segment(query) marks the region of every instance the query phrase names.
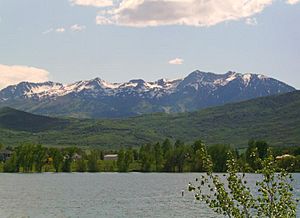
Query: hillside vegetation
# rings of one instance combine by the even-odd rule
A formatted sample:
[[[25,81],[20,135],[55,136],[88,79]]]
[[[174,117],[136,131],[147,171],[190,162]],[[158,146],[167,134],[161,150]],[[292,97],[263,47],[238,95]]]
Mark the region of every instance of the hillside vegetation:
[[[43,144],[49,146],[96,146],[116,148],[122,146],[139,146],[151,142],[164,140],[166,137],[172,139],[179,139],[183,141],[190,142],[201,139],[208,144],[231,144],[238,147],[245,147],[249,139],[253,138],[266,140],[272,145],[288,146],[300,144],[300,91],[296,91],[290,93],[274,96],[255,99],[253,100],[216,107],[189,113],[172,114],[172,115],[161,113],[140,116],[131,118],[121,119],[89,120],[53,118],[43,116],[39,116],[8,108],[3,108],[0,112],[0,139],[3,144],[13,146],[25,141]]]

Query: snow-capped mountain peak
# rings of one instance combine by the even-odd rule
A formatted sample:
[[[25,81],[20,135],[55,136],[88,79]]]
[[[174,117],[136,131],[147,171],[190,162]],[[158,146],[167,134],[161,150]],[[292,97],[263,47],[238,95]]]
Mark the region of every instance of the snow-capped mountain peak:
[[[160,97],[174,93],[180,89],[184,89],[188,87],[192,87],[196,90],[206,87],[208,87],[214,90],[221,86],[225,86],[234,81],[240,79],[243,83],[244,86],[248,86],[251,81],[255,78],[259,80],[265,80],[269,78],[259,74],[246,73],[248,74],[242,74],[230,71],[225,74],[218,74],[202,72],[197,70],[193,72],[183,79],[173,80],[161,79],[154,82],[147,82],[141,79],[136,79],[123,83],[110,83],[97,77],[97,78],[89,80],[84,80],[64,85],[60,83],[55,83],[50,81],[42,83],[34,83],[22,82],[17,85],[8,87],[0,92],[8,94],[7,91],[10,90],[11,95],[19,91],[18,97],[36,98],[40,99],[45,98],[54,98],[72,94],[85,93],[83,92],[91,93],[95,96],[105,96],[122,95],[125,93],[134,94],[134,92],[141,94],[146,94],[150,92],[152,97]]]
[[[18,109],[28,109],[30,102],[34,102],[32,106],[39,113],[44,110],[51,114],[53,104],[59,107],[60,104],[67,104],[66,101],[86,102],[80,107],[75,107],[84,113],[90,110],[95,110],[99,116],[124,116],[128,113],[132,115],[147,112],[155,112],[159,111],[174,112],[190,111],[196,109],[259,97],[269,95],[288,92],[295,90],[294,88],[284,83],[260,74],[243,74],[230,71],[224,74],[216,74],[196,70],[183,79],[170,80],[162,79],[153,82],[149,82],[139,79],[132,80],[122,83],[111,83],[99,78],[88,80],[84,80],[68,84],[64,84],[52,82],[36,83],[22,82],[17,85],[10,86],[0,91],[0,105],[9,106],[17,106]],[[62,109],[53,107],[57,113]],[[89,109],[83,109],[92,105]],[[41,109],[36,105],[41,105]]]

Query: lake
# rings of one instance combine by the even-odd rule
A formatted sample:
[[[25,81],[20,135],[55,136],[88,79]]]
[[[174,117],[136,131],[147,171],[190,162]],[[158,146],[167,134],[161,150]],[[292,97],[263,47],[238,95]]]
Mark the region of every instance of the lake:
[[[0,217],[36,217],[40,218],[45,217],[82,217],[86,218],[103,217],[207,217],[218,217],[213,213],[203,204],[194,200],[192,194],[185,191],[185,195],[182,197],[181,193],[184,188],[186,190],[188,182],[192,181],[201,174],[197,173],[170,174],[162,173],[130,173],[126,174],[114,173],[72,173],[68,174],[62,173],[57,174],[53,173],[35,174],[6,174],[2,173],[0,176]],[[297,196],[300,197],[300,174],[295,174]],[[257,175],[249,175],[252,184],[257,179]]]

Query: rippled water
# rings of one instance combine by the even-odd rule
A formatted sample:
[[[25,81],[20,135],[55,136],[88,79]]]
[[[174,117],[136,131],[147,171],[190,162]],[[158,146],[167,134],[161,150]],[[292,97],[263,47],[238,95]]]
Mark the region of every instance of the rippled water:
[[[43,174],[0,174],[0,217],[105,217],[208,217],[217,217],[204,205],[195,201],[191,193],[185,192],[184,198],[181,195],[181,191],[186,188],[189,181],[193,181],[200,174],[185,173],[187,174],[180,174],[148,173],[150,174],[136,173],[123,174],[115,173],[99,173],[97,174],[81,173],[63,174],[45,173]],[[299,196],[300,188],[300,174],[296,174],[295,178],[297,182],[296,188]],[[250,179],[255,182],[257,175],[250,175]]]

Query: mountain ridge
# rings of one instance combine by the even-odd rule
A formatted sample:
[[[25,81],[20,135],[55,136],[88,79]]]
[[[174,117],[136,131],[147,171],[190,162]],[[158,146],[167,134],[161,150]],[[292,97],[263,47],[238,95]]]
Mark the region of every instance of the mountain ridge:
[[[232,102],[237,102],[259,97],[294,91],[294,88],[280,81],[265,76],[260,74],[243,74],[230,71],[224,74],[216,74],[209,72],[204,72],[196,70],[183,79],[171,80],[161,79],[154,82],[147,82],[141,79],[136,79],[123,83],[110,83],[98,78],[80,81],[65,85],[49,81],[42,83],[36,83],[22,82],[16,85],[6,87],[0,91],[0,106],[6,106],[13,107],[18,109],[43,115],[51,115],[93,118],[102,118],[125,117],[156,112],[174,113],[179,112],[188,112],[208,107],[221,105]]]

